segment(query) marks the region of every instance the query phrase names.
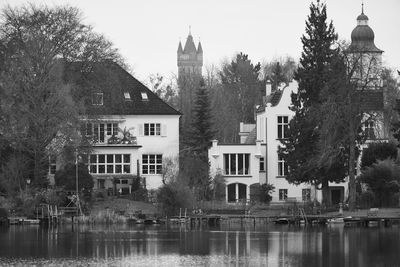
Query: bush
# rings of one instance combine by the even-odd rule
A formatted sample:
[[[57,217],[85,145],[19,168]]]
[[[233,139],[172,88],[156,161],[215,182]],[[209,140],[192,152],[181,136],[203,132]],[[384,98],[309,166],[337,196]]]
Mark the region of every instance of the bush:
[[[272,192],[276,191],[274,185],[266,183],[260,186],[260,201],[264,203],[269,203],[272,199]]]
[[[397,148],[395,144],[393,143],[388,143],[384,142],[386,143],[371,143],[367,148],[363,150],[361,161],[361,168],[364,168],[369,167],[375,163],[379,160],[391,159],[395,160],[397,157]]]
[[[67,164],[63,169],[56,172],[55,177],[55,182],[56,186],[62,187],[66,190],[75,191],[76,189],[76,164]],[[78,183],[80,191],[84,191],[89,192],[93,189],[94,183],[93,178],[90,174],[87,167],[82,163],[78,163]]]
[[[189,208],[193,207],[194,200],[193,195],[189,187],[176,182],[171,182],[173,183],[166,184],[157,190],[157,201],[161,209],[163,214],[169,216],[178,214],[180,208]]]
[[[212,192],[213,200],[225,200],[226,196],[226,186],[225,179],[221,173],[217,173],[214,178],[212,182]]]
[[[400,167],[392,160],[388,159],[383,161],[379,161],[371,166],[365,169],[362,173],[359,178],[362,182],[366,183],[371,191],[375,194],[377,203],[380,206],[387,206],[392,205],[392,198],[395,193],[399,192],[400,186]]]

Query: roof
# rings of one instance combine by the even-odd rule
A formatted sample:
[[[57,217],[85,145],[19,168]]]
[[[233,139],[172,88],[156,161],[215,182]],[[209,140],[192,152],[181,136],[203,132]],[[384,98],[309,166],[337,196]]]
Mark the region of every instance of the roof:
[[[201,42],[199,40],[198,46],[197,53],[203,53],[203,49],[202,48]]]
[[[368,17],[363,13],[357,17],[358,24],[353,30],[351,34],[351,43],[348,49],[349,52],[376,52],[380,53],[384,52],[375,46],[374,40],[375,36],[373,30],[368,25]]]
[[[184,48],[184,51],[182,51],[186,54],[195,53],[197,52],[193,39],[192,35],[189,32],[189,34],[186,41]]]
[[[72,92],[74,99],[78,99],[82,101],[85,107],[85,114],[88,115],[180,115],[182,114],[170,106],[162,100],[148,88],[130,74],[119,65],[111,61],[108,61],[95,64],[88,72],[82,72],[82,63],[76,62],[67,64],[64,75],[64,79],[68,82],[72,82],[73,86]],[[93,93],[103,93],[103,105],[92,105],[92,97]],[[142,93],[147,94],[147,100],[142,98]],[[131,96],[126,100],[125,95]]]
[[[272,92],[270,96],[267,96],[266,103],[271,103],[272,108],[273,107],[278,105],[282,97],[283,93],[283,92],[286,87],[285,87],[281,90],[276,90]],[[257,112],[261,112],[265,111],[265,105],[261,105],[257,110]]]

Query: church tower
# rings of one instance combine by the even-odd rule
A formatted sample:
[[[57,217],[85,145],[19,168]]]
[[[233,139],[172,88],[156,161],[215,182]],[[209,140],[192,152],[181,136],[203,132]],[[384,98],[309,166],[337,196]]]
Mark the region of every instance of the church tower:
[[[202,46],[199,40],[197,49],[190,30],[189,31],[184,48],[183,49],[180,41],[179,43],[177,53],[178,76],[179,98],[179,110],[183,115],[181,118],[181,137],[184,137],[186,133],[186,129],[188,129],[192,120],[192,112],[196,89],[199,87],[202,80],[203,52]]]
[[[355,66],[353,78],[358,80],[364,87],[368,87],[368,89],[378,88],[382,86],[381,83],[380,73],[382,68],[382,55],[383,51],[376,47],[374,40],[375,36],[373,30],[369,27],[368,22],[369,18],[364,13],[364,7],[362,3],[362,12],[357,18],[357,26],[353,30],[351,34],[351,43],[347,51],[348,54],[353,66]]]
[[[197,49],[193,40],[193,35],[192,37],[190,29],[188,34],[184,48],[182,50],[182,44],[179,42],[177,54],[178,78],[182,78],[182,76],[198,76],[198,77],[202,75],[203,57],[203,52],[200,40],[198,44]]]

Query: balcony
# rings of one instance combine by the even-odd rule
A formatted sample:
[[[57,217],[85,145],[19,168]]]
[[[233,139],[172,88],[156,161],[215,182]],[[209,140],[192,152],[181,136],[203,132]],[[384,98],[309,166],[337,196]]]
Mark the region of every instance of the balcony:
[[[135,136],[126,136],[128,135],[120,136],[113,135],[111,136],[106,136],[108,135],[103,136],[99,135],[101,136],[87,136],[87,139],[90,144],[95,147],[141,147],[143,146],[137,144],[137,137]]]

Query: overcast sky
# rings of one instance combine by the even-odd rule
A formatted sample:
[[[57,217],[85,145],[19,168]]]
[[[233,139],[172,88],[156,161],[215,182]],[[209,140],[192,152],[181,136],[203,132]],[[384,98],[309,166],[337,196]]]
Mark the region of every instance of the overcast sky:
[[[144,80],[151,74],[159,73],[168,77],[177,72],[176,50],[180,39],[184,45],[190,26],[196,45],[200,38],[203,48],[205,65],[214,64],[218,66],[222,60],[231,58],[238,52],[245,52],[253,62],[269,61],[275,57],[289,55],[298,60],[302,49],[300,38],[304,32],[305,24],[309,11],[310,0],[171,0],[36,0],[31,2],[51,5],[66,4],[80,8],[83,12],[85,23],[93,25],[96,31],[103,34],[114,43],[133,70],[137,78]],[[400,20],[398,16],[400,9],[400,0],[364,0],[364,12],[369,18],[369,24],[375,33],[375,45],[384,51],[384,64],[392,68],[400,68]],[[361,12],[361,0],[326,0],[328,16],[332,20],[340,38],[350,40],[350,33],[356,25],[356,18]],[[26,0],[0,0],[0,6],[7,4],[14,6],[26,3]]]

